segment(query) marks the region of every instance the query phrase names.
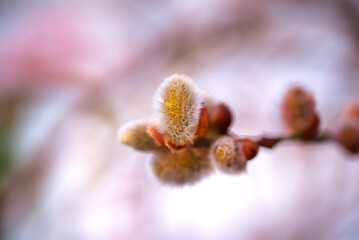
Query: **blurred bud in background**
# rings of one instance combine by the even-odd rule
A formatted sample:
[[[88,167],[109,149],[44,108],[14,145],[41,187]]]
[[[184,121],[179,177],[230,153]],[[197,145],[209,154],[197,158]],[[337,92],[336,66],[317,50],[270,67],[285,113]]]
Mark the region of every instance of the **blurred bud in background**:
[[[336,140],[350,151],[354,153],[358,152],[359,148],[359,106],[358,102],[354,101],[350,101],[345,103],[341,110],[339,117],[338,123],[334,132],[334,136]]]
[[[316,112],[316,103],[314,97],[307,90],[302,87],[298,86],[294,86],[288,89],[283,97],[281,107],[281,113],[282,121],[288,133],[292,136],[300,137],[306,139],[310,139],[316,136],[317,130],[318,125],[319,127],[319,118]]]

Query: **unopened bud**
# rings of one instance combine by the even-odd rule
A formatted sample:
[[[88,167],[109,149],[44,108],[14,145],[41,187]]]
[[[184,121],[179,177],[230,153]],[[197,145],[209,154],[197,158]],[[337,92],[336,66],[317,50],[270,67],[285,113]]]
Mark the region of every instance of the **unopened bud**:
[[[242,140],[238,140],[239,143],[241,148],[244,155],[247,160],[247,161],[253,159],[257,154],[259,150],[259,144],[256,142],[248,139],[244,139]]]
[[[169,185],[175,185],[179,186],[188,184],[192,184],[197,182],[210,173],[212,170],[208,156],[208,151],[192,151],[191,149],[187,149],[177,153],[172,153],[168,151],[164,152],[158,152],[154,154],[151,163],[152,170],[154,174],[159,180],[161,183]]]
[[[287,90],[282,100],[281,107],[281,115],[282,121],[285,127],[289,134],[293,136],[298,137],[305,139],[311,139],[315,137],[317,133],[317,129],[319,125],[319,118],[315,110],[315,101],[311,93],[303,88],[298,86],[294,86]]]
[[[349,102],[344,105],[340,114],[339,122],[334,134],[334,139],[345,147],[350,151],[354,153],[359,152],[359,104],[355,102]]]
[[[226,133],[232,121],[232,116],[231,112],[229,108],[226,104],[222,103],[218,103],[214,108],[214,111],[212,119],[212,123],[219,131],[219,132],[223,134]]]
[[[206,104],[208,115],[210,126],[210,134],[214,137],[227,133],[227,131],[232,122],[233,119],[232,114],[230,109],[225,103],[216,101],[210,96],[206,94],[203,94],[203,102]]]

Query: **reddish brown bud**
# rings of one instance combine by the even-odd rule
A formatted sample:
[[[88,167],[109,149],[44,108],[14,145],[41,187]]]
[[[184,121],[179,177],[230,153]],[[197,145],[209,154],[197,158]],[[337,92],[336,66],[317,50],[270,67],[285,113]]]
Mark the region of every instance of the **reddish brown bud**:
[[[166,139],[165,142],[166,146],[173,152],[178,152],[184,150],[186,146],[184,145],[177,145],[173,143],[168,139]]]
[[[337,131],[335,136],[335,140],[345,147],[351,152],[355,153],[358,152],[359,148],[359,132],[357,128],[352,125],[348,124],[344,125],[342,125]]]
[[[338,125],[334,133],[334,139],[339,143],[345,147],[351,152],[355,153],[359,151],[359,104],[355,102],[349,102],[344,105],[340,114]]]
[[[283,124],[288,132],[290,134],[295,137],[299,137],[307,140],[311,139],[315,137],[317,133],[317,129],[319,125],[319,118],[315,111],[315,101],[311,93],[303,88],[298,86],[294,86],[289,89],[285,94],[282,101],[281,108],[281,116]]]
[[[229,108],[226,104],[222,103],[218,103],[214,108],[213,116],[211,118],[211,122],[222,134],[226,133],[232,121],[232,116],[231,112]]]
[[[209,127],[209,122],[207,109],[205,105],[203,104],[202,103],[200,111],[200,115],[197,129],[195,135],[197,138],[201,138],[201,137],[205,136],[208,131]]]
[[[248,139],[243,139],[245,140],[238,140],[238,141],[241,145],[243,153],[248,161],[252,159],[257,155],[259,148],[259,147],[258,143]]]
[[[158,127],[155,125],[151,126],[150,125],[147,129],[147,133],[153,138],[158,145],[163,146],[165,145],[163,144],[165,144],[163,135],[159,132]]]

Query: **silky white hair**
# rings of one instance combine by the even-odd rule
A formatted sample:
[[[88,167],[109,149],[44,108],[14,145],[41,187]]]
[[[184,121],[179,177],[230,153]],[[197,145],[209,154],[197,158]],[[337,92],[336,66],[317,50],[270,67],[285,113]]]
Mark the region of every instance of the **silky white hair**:
[[[159,113],[159,131],[172,143],[178,146],[186,145],[193,142],[197,128],[199,120],[201,103],[199,91],[198,91],[189,77],[185,75],[174,74],[164,80],[155,94],[154,105]]]

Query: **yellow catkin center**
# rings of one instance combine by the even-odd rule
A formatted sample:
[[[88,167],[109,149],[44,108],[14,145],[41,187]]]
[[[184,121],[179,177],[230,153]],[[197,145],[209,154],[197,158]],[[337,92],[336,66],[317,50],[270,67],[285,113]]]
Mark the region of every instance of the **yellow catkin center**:
[[[189,91],[188,86],[183,85],[178,79],[177,81],[173,81],[171,86],[169,87],[168,92],[165,96],[165,103],[167,110],[169,116],[166,123],[169,127],[173,128],[178,135],[182,134],[186,126],[188,106],[184,105],[187,103],[189,95],[188,94]]]

